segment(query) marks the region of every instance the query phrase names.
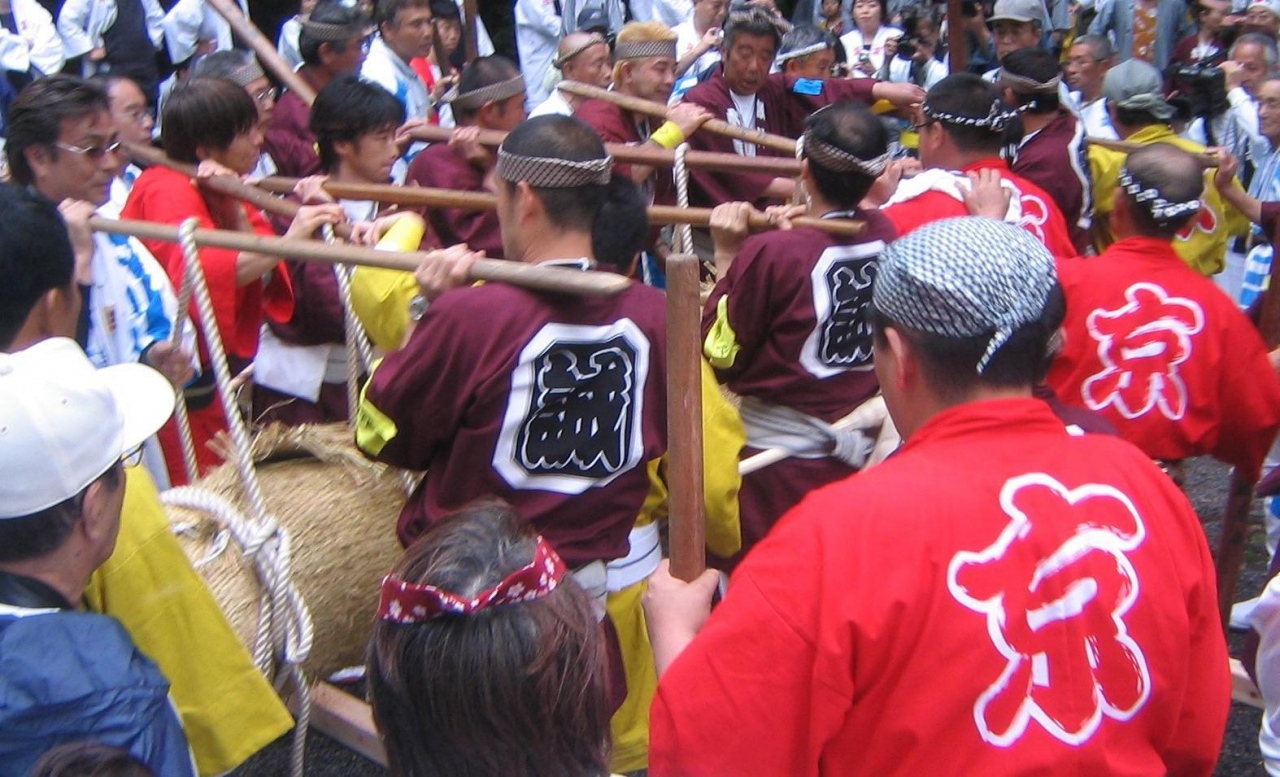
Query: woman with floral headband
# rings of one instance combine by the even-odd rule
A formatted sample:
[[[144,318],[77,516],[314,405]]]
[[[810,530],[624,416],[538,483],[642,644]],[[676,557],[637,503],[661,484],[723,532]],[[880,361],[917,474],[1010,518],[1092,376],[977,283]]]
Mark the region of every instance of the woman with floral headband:
[[[398,777],[436,775],[597,777],[606,774],[610,748],[605,649],[590,597],[575,583],[556,551],[505,503],[495,499],[477,502],[433,524],[382,582],[378,617],[368,655],[369,688],[375,721],[384,741],[392,774]]]

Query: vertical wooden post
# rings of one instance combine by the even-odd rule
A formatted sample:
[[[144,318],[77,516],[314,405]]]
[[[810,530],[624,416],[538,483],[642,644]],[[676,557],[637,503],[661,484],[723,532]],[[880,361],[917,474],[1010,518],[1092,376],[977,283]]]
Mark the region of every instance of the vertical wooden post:
[[[668,448],[667,475],[670,498],[670,569],[675,577],[687,581],[695,580],[705,569],[705,518],[701,376],[701,311],[699,281],[700,263],[696,256],[682,254],[669,257],[666,264],[667,282],[668,376],[667,384]]]
[[[962,10],[962,0],[948,0],[947,7],[947,21],[948,31],[947,44],[950,70],[952,74],[966,72],[968,65],[968,41],[965,33]]]
[[[476,0],[464,0],[464,31],[465,61],[467,65],[478,57],[478,21],[479,17]]]

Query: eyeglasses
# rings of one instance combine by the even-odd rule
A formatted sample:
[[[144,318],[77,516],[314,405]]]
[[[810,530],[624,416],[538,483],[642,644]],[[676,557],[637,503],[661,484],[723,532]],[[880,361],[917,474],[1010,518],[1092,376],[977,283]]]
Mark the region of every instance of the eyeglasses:
[[[146,107],[125,112],[125,117],[136,123],[141,124],[152,118],[150,112]]]
[[[111,141],[102,145],[95,145],[87,147],[81,147],[56,141],[54,145],[59,148],[66,151],[80,156],[84,156],[94,160],[99,160],[105,157],[109,153],[114,154],[119,152],[122,143],[116,138]]]
[[[278,92],[277,88],[273,87],[269,87],[252,95],[253,99],[260,104],[265,104],[269,102],[274,102],[277,96]]]
[[[125,452],[120,459],[120,464],[127,468],[136,466],[142,462],[144,445],[141,444]]]

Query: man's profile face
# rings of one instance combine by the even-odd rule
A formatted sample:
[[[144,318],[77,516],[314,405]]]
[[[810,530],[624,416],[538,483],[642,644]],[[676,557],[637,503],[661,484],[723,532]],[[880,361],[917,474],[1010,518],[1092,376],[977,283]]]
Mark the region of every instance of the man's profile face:
[[[1280,30],[1280,17],[1278,17],[1265,7],[1260,5],[1253,5],[1246,11],[1244,25],[1247,31],[1255,31],[1275,37]]]
[[[787,70],[788,74],[801,78],[816,80],[825,80],[830,77],[832,67],[835,61],[835,53],[829,49],[800,58],[789,63],[791,67]]]
[[[604,42],[592,45],[564,65],[563,71],[566,79],[594,85],[604,88],[609,86],[612,80],[612,67],[608,46]]]
[[[140,89],[132,80],[123,78],[113,81],[108,92],[113,125],[121,140],[135,144],[150,143],[154,121],[148,108],[145,97]]]
[[[1064,70],[1067,82],[1072,88],[1087,94],[1092,94],[1101,89],[1102,82],[1108,69],[1106,61],[1097,59],[1092,48],[1087,44],[1076,44],[1071,47],[1066,65]]]
[[[675,60],[671,57],[662,56],[632,60],[628,71],[630,75],[630,87],[632,94],[641,98],[665,103],[669,99],[675,80]]]
[[[433,18],[429,7],[404,7],[396,13],[393,20],[382,24],[380,30],[385,43],[397,56],[406,61],[418,57],[428,57],[432,49],[433,27]]]
[[[1280,145],[1280,80],[1271,79],[1264,81],[1259,85],[1256,95],[1259,105],[1259,131],[1272,142],[1273,146]]]
[[[724,77],[730,89],[740,95],[752,95],[759,91],[768,75],[776,54],[776,46],[774,37],[739,33],[733,36],[731,44],[723,55],[723,67]]]
[[[120,173],[123,162],[119,151],[108,151],[107,147],[118,139],[110,113],[104,110],[62,120],[56,144],[46,150],[42,160],[31,164],[36,184],[41,194],[55,202],[69,198],[101,205],[108,200],[110,182]]]
[[[1233,56],[1233,60],[1240,65],[1244,76],[1242,87],[1251,94],[1255,94],[1261,80],[1269,70],[1264,49],[1261,45],[1253,43],[1244,43],[1236,45]]]
[[[358,178],[367,183],[386,184],[391,178],[391,173],[394,163],[399,157],[399,148],[396,142],[396,125],[387,125],[359,135],[354,142],[335,144],[335,148],[341,161]]]

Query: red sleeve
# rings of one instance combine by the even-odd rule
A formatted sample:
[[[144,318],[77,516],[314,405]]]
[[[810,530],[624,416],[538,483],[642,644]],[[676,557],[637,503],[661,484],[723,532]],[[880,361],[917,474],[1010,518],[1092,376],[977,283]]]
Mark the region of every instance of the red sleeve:
[[[1218,373],[1221,415],[1218,441],[1213,456],[1240,468],[1244,473],[1256,478],[1280,427],[1280,381],[1271,365],[1265,344],[1251,323],[1243,315],[1227,309],[1230,331],[1220,338],[1224,348],[1224,363]]]
[[[825,578],[819,561],[824,555],[815,520],[786,532],[776,531],[750,555],[734,575],[727,595],[695,639],[661,678],[650,717],[650,773],[655,777],[727,775],[738,777],[817,777],[822,749],[840,728],[853,702],[851,660],[845,682],[825,673],[815,644]]]
[[[883,208],[881,212],[893,223],[897,235],[902,236],[924,225],[946,217],[968,215],[967,208],[953,198],[940,192],[925,192],[918,197]]]

